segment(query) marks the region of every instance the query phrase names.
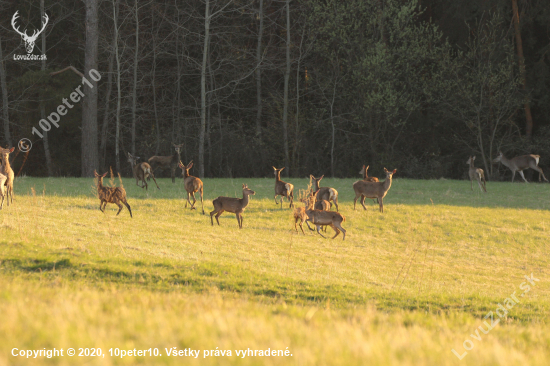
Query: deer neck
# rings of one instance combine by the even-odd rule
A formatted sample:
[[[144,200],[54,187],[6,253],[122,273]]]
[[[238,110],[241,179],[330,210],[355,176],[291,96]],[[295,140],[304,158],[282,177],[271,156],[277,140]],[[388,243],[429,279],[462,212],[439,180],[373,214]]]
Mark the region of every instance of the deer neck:
[[[242,208],[244,208],[248,205],[249,201],[249,194],[248,194],[243,191],[243,197],[241,201],[242,203]]]
[[[190,175],[188,171],[189,170],[184,169],[183,174],[183,178],[185,179],[190,177]]]
[[[280,177],[280,173],[282,172],[278,171],[276,175],[276,182],[280,182],[281,181]]]
[[[314,185],[315,189],[314,193],[315,192],[318,192],[320,190],[320,186],[318,181],[315,181]]]
[[[514,166],[511,159],[508,159],[504,156],[502,156],[500,162],[504,165],[510,169],[512,169]]]
[[[387,191],[390,189],[392,183],[392,179],[393,178],[389,177],[384,181],[384,190]]]
[[[3,164],[5,168],[4,169],[5,172],[9,171],[11,168],[9,161],[9,156],[6,154],[2,154],[2,164]]]

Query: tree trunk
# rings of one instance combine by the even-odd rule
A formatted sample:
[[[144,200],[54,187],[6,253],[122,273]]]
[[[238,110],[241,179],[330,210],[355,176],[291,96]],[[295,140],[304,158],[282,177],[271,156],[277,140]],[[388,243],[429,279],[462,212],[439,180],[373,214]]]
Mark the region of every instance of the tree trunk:
[[[92,86],[84,82],[83,94],[84,93],[82,108],[82,152],[81,156],[82,174],[83,177],[94,177],[94,171],[98,169],[98,137],[97,108],[97,99],[98,95],[97,88],[97,82],[92,79],[89,74],[90,70],[97,70],[98,46],[98,0],[85,0],[86,16],[85,14],[86,34],[84,76]]]
[[[290,168],[289,163],[289,154],[288,131],[288,108],[289,80],[291,63],[290,62],[290,9],[289,4],[290,0],[286,0],[286,33],[287,37],[286,48],[286,68],[284,76],[284,98],[283,121],[283,137],[285,161],[286,172],[286,176],[289,176],[289,172]]]
[[[117,67],[117,98],[116,121],[115,144],[115,159],[116,171],[120,173],[120,121],[121,99],[121,81],[120,60],[118,46],[118,25],[117,23],[119,11],[119,0],[113,0],[113,13],[115,37],[114,48]]]
[[[205,17],[205,30],[203,52],[203,58],[201,72],[201,121],[199,135],[199,177],[202,178],[204,177],[204,151],[206,119],[206,70],[207,66],[208,54],[209,37],[210,27],[209,0],[206,0]]]
[[[156,36],[158,35],[158,31],[157,34],[153,36],[153,57],[152,68],[153,66],[152,75],[152,81],[153,101],[153,105],[155,121],[156,133],[156,141],[155,156],[158,155],[160,148],[160,130],[158,118],[157,104],[156,95],[156,59],[157,55],[156,42]],[[154,16],[155,12],[153,8],[150,15]],[[159,26],[156,27],[159,29]],[[153,6],[154,8],[154,3]]]
[[[134,63],[133,78],[132,101],[132,115],[131,138],[131,147],[132,155],[136,155],[135,143],[136,145],[136,116],[137,94],[137,78],[138,60],[139,38],[139,28],[138,5],[138,0],[135,0],[135,42]]]
[[[261,86],[261,69],[260,65],[261,61],[261,52],[263,29],[263,0],[259,0],[259,27],[257,43],[256,56],[256,61],[257,65],[256,72],[256,85],[257,105],[256,128],[256,137],[260,145],[262,144],[262,132],[261,125],[262,109]]]
[[[518,9],[517,0],[512,0],[513,14],[513,19],[515,34],[517,51],[520,71],[520,76],[522,84],[522,88],[525,92],[527,89],[525,62],[523,51],[521,35],[520,26],[520,21]],[[532,135],[533,123],[530,107],[530,103],[528,98],[526,95],[525,99],[524,106],[526,118],[526,136],[530,139]]]
[[[47,131],[43,131],[43,139],[44,153],[45,157],[48,176],[49,177],[53,176],[53,168],[50,150],[49,148],[48,133]],[[45,119],[46,117],[44,101],[45,97],[43,91],[40,91],[39,96],[40,100],[39,104],[41,119]],[[46,51],[46,43],[45,32],[41,32],[41,40],[42,47],[41,49],[43,55]],[[44,0],[40,0],[40,7],[41,19],[44,19],[45,10],[44,9]],[[46,60],[41,60],[41,71],[45,72],[46,68]]]
[[[6,75],[4,67],[1,41],[0,37],[0,86],[2,93],[2,115],[4,131],[4,143],[6,147],[12,146],[10,131],[9,126],[9,113],[8,92],[6,80]]]
[[[106,92],[104,112],[102,127],[100,145],[100,167],[101,171],[105,171],[106,152],[107,136],[108,127],[109,123],[110,101],[112,90],[112,78],[114,63],[114,56],[115,54],[114,49],[111,52],[109,59],[108,70],[107,90]],[[113,38],[113,47],[116,47],[116,40],[117,39]]]

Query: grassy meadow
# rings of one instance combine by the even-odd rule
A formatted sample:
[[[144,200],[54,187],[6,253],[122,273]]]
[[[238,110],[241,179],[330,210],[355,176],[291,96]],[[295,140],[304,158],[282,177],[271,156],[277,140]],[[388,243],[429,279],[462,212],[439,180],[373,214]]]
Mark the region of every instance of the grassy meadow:
[[[205,179],[205,214],[185,209],[183,180],[158,179],[160,191],[151,180],[148,192],[136,186],[134,179],[122,178],[134,216],[125,209],[116,217],[117,206],[109,204],[104,215],[100,210],[92,178],[16,178],[14,204],[0,211],[0,365],[235,365],[548,365],[550,358],[550,184],[488,182],[486,195],[466,181],[440,180],[423,181],[400,179],[397,174],[384,201],[384,214],[378,213],[378,205],[366,200],[367,210],[353,210],[353,179],[323,179],[322,185],[338,189],[340,210],[345,217],[346,241],[323,239],[316,232],[296,233],[287,201],[282,209],[273,202],[274,179]],[[211,200],[221,195],[241,197],[243,182],[256,192],[244,214],[244,228],[239,231],[234,213],[223,213],[219,226],[210,226]],[[28,359],[12,356],[12,349],[33,350],[69,348],[101,348],[105,357],[82,356]],[[116,357],[108,355],[111,348],[125,350],[158,348],[161,355]],[[285,357],[237,356],[234,350],[287,350],[293,355]],[[202,350],[198,358],[168,356],[165,348]],[[499,318],[495,310],[514,294],[520,301],[510,307],[507,316]],[[492,310],[499,323],[485,334],[484,316]],[[203,351],[232,349],[232,356],[204,357]],[[307,179],[288,179],[298,189],[307,187]],[[526,274],[539,280],[525,293]],[[460,360],[451,350],[467,355]]]

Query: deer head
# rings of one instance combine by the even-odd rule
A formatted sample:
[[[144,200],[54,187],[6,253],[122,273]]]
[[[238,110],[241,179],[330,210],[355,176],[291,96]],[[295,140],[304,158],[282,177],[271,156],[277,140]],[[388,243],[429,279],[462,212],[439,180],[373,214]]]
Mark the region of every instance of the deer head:
[[[49,20],[49,18],[45,12],[44,15],[44,19],[42,23],[42,27],[39,31],[35,30],[32,35],[33,36],[28,36],[26,32],[26,28],[22,33],[19,29],[15,24],[16,20],[19,16],[18,15],[18,11],[16,11],[12,18],[11,24],[13,28],[17,33],[21,35],[24,42],[27,53],[32,53],[34,48],[37,37],[42,33],[46,26]]]

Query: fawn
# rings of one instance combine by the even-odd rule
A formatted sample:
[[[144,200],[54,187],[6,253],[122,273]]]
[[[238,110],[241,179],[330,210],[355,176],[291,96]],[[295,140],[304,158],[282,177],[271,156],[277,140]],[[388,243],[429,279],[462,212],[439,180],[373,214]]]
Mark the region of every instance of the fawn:
[[[214,211],[210,212],[212,227],[213,225],[213,215],[216,214],[215,218],[219,226],[220,225],[218,219],[221,214],[225,211],[231,212],[236,214],[237,221],[240,229],[242,229],[243,220],[242,215],[249,202],[249,195],[255,195],[255,192],[249,189],[244,183],[242,186],[243,192],[243,199],[229,197],[225,197],[221,196],[213,200]]]
[[[132,156],[128,151],[127,155],[128,157],[128,161],[131,165],[133,173],[134,178],[136,179],[136,183],[139,187],[148,189],[148,185],[146,181],[150,176],[154,181],[158,189],[160,189],[153,174],[151,167],[148,163],[144,162],[138,164],[137,161],[140,158],[136,156]],[[142,185],[137,184],[141,180]]]
[[[484,171],[480,168],[475,168],[474,165],[475,156],[471,156],[466,163],[467,164],[469,165],[469,176],[471,183],[471,188],[473,191],[473,180],[476,179],[478,183],[479,187],[482,192],[487,192],[486,187],[486,183],[484,175]],[[483,180],[483,183],[480,182]]]
[[[117,215],[119,215],[123,207],[121,202],[126,206],[130,214],[133,218],[130,206],[127,202],[126,197],[126,190],[122,187],[107,187],[103,186],[103,179],[107,174],[107,172],[102,175],[97,174],[94,170],[95,175],[98,180],[97,185],[98,198],[100,199],[100,210],[104,213],[105,208],[107,203],[112,203],[116,204],[119,208]]]
[[[315,178],[312,174],[310,177],[313,181],[316,193],[317,201],[321,201],[325,200],[330,202],[332,200],[336,206],[336,210],[339,211],[338,202],[338,193],[336,189],[328,187],[320,187],[319,182],[323,179],[324,175],[319,178]]]
[[[275,203],[278,205],[277,196],[281,195],[281,207],[282,209],[283,199],[285,197],[290,201],[289,208],[293,207],[293,202],[294,198],[293,193],[294,187],[292,184],[284,182],[280,178],[280,173],[285,168],[278,169],[272,166],[274,170],[274,174],[276,178],[275,187]]]
[[[191,210],[195,209],[195,205],[196,201],[195,196],[195,192],[199,191],[201,200],[202,212],[203,216],[205,214],[204,210],[203,201],[203,182],[198,178],[190,175],[189,172],[193,165],[192,160],[186,167],[180,160],[179,166],[182,170],[182,175],[184,179],[184,186],[187,192],[187,201],[185,206],[187,209],[187,204],[191,205]],[[193,204],[191,204],[190,199],[190,195],[194,199]]]

